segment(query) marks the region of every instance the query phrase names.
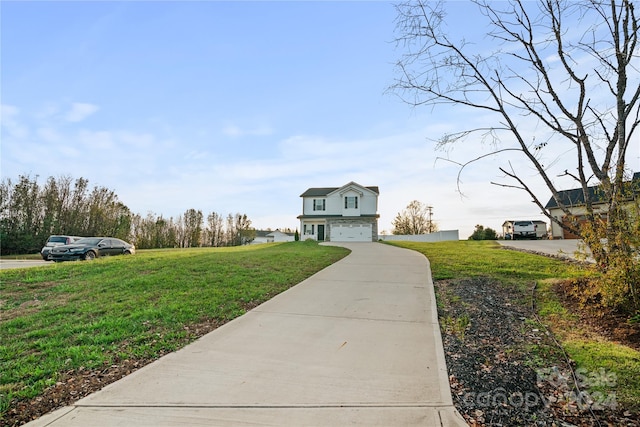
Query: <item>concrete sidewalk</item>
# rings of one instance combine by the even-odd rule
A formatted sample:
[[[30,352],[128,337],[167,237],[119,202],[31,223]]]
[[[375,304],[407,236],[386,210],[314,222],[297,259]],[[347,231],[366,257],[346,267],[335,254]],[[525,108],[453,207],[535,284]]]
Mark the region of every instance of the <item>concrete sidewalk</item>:
[[[467,426],[453,406],[437,317],[435,298],[428,261],[419,253],[378,243],[340,244],[352,250],[350,255],[244,315],[228,323],[175,353],[170,354],[70,406],[56,411],[28,424],[32,426],[227,426],[251,425],[270,426]]]

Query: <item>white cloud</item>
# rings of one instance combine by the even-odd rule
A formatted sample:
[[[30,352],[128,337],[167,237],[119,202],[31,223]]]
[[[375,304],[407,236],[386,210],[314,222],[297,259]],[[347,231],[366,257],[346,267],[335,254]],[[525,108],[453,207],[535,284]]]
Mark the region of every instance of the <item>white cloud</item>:
[[[156,139],[154,135],[150,133],[139,133],[127,131],[122,131],[117,133],[116,138],[124,143],[125,146],[129,146],[134,149],[148,149],[153,147],[156,141]]]
[[[73,103],[70,110],[65,114],[65,120],[74,123],[82,121],[99,110],[99,107],[95,105],[87,103]]]
[[[19,108],[11,105],[3,104],[0,107],[0,121],[2,128],[6,130],[9,136],[15,138],[23,138],[27,137],[29,133],[28,128],[21,124],[18,119],[20,112]]]
[[[19,114],[19,110],[18,107],[10,105],[5,104],[1,104],[0,107],[0,112],[2,115],[2,120],[3,124],[5,124],[7,120],[14,120],[17,115]]]
[[[63,139],[60,133],[55,128],[49,127],[42,127],[37,130],[37,134],[39,138],[45,142],[51,143],[60,141]]]
[[[87,150],[96,149],[94,148],[106,150],[114,148],[115,145],[113,133],[108,131],[96,131],[88,130],[84,129],[79,131],[76,138],[78,143],[87,148]]]
[[[39,122],[46,122],[51,119],[55,120],[59,120],[61,113],[60,114],[61,108],[57,103],[51,102],[46,102],[33,114],[34,118]]]
[[[188,153],[184,155],[184,159],[189,160],[199,160],[204,159],[208,157],[208,153],[204,151],[192,150],[188,152]]]

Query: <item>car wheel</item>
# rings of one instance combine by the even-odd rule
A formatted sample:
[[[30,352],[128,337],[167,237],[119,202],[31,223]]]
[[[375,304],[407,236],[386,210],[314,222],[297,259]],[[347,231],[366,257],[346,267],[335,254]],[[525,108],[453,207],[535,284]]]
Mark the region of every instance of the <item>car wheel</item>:
[[[85,260],[90,261],[95,259],[96,255],[95,252],[91,251],[89,251],[85,254],[84,259]]]
[[[124,253],[124,255],[131,255],[131,251],[127,250],[125,250]]]

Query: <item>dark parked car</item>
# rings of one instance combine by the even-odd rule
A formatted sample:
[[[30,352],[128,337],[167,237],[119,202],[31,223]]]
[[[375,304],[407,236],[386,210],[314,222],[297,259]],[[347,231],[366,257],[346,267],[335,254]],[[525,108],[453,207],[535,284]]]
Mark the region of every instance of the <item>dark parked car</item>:
[[[45,245],[41,250],[41,254],[42,258],[46,261],[50,260],[49,258],[49,254],[52,248],[56,246],[67,245],[72,243],[82,238],[76,236],[58,235],[51,235],[48,239]]]
[[[135,246],[117,238],[103,237],[87,237],[76,241],[73,243],[66,245],[55,247],[50,251],[49,258],[54,261],[85,260],[92,260],[96,257],[114,255],[126,255],[135,253]]]

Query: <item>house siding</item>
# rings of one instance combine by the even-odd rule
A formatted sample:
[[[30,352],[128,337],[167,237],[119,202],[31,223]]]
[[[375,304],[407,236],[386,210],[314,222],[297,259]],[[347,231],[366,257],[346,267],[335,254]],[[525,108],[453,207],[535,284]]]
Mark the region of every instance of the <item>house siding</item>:
[[[578,237],[569,233],[554,221],[551,221],[551,233],[553,239],[577,239]],[[549,211],[550,215],[561,222],[567,221],[568,219],[564,212],[559,208],[551,208]],[[583,206],[572,206],[570,209],[572,215],[578,218],[587,214],[586,206],[582,205]],[[593,205],[594,214],[599,215],[606,215],[607,211],[607,205]]]
[[[378,232],[378,220],[377,207],[379,191],[377,187],[364,187],[352,182],[342,187],[311,188],[301,195],[303,199],[302,208],[302,215],[298,216],[300,220],[301,238],[330,241],[333,228],[340,225],[371,225],[371,241],[376,241]],[[348,207],[346,201],[346,197],[357,197],[357,202]],[[324,236],[318,236],[318,225],[324,226]],[[317,208],[324,207],[324,210]]]
[[[558,191],[558,201],[552,196],[545,206],[553,218],[561,222],[569,220],[562,208],[563,205],[571,214],[571,216],[577,217],[580,223],[580,217],[586,215],[585,194],[581,188]],[[592,203],[594,214],[606,216],[608,209],[607,204],[602,199],[601,193],[598,186],[592,186],[587,188],[587,194]],[[640,172],[635,172],[630,182],[629,181],[624,184],[629,186],[629,196],[624,205],[632,207],[640,194]],[[551,230],[552,238],[556,239],[571,238],[578,238],[564,230],[561,226],[554,221],[551,221]]]

